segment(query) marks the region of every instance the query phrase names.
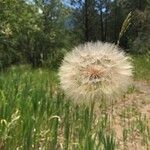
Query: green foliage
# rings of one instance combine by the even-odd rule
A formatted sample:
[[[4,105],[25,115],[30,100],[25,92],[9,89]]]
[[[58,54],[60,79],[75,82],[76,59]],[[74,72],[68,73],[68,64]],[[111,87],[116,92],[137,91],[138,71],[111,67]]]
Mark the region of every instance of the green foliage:
[[[41,67],[58,68],[65,53],[73,47],[86,41],[96,41],[98,40],[117,43],[122,47],[127,48],[127,51],[135,53],[149,53],[150,26],[149,25],[150,19],[149,14],[150,10],[149,4],[149,0],[139,0],[135,5],[135,1],[125,0],[88,0],[84,1],[80,0],[72,0],[68,1],[60,0],[46,0],[48,1],[36,0],[31,1],[25,0],[1,0],[0,3],[0,51],[0,70],[13,64],[25,63],[30,64],[34,67]],[[132,16],[131,18],[130,12],[132,12]],[[130,23],[130,27],[127,29]]]
[[[11,1],[9,0],[4,1],[0,1],[1,8],[0,20],[1,18],[0,27],[0,64],[1,68],[8,66],[15,63],[29,63],[35,66],[42,66],[45,61],[44,66],[47,62],[51,63],[48,65],[56,68],[60,63],[62,57],[62,52],[70,46],[69,39],[67,35],[70,33],[65,29],[64,24],[64,18],[68,15],[68,11],[62,4],[59,0],[57,0],[47,3],[43,2],[39,0],[32,3],[28,3],[23,0],[20,1],[16,0]]]

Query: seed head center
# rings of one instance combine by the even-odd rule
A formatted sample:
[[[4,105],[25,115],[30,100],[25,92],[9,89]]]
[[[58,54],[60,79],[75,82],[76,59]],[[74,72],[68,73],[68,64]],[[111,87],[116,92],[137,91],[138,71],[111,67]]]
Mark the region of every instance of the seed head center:
[[[87,67],[85,70],[86,77],[87,76],[88,76],[90,80],[95,79],[99,79],[104,75],[105,71],[104,69],[93,66],[89,66],[91,67]]]

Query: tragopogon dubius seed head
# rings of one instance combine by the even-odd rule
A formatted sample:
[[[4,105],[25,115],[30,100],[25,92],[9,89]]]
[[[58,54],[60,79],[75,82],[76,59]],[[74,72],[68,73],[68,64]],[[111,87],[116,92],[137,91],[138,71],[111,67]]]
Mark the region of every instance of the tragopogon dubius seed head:
[[[87,43],[83,45],[81,45],[75,48],[65,56],[59,71],[60,84],[66,95],[67,96],[77,102],[98,100],[102,98],[103,97],[107,98],[114,97],[125,91],[130,83],[132,75],[132,67],[129,61],[129,57],[125,56],[125,53],[115,45],[113,44],[107,43],[97,42],[95,43]]]

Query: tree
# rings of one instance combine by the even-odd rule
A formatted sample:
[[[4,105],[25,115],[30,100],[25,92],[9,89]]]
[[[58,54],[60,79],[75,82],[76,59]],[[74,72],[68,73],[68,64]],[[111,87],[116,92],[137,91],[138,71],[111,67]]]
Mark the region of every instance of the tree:
[[[68,39],[68,31],[65,29],[64,24],[65,17],[67,16],[67,10],[62,3],[58,0],[49,1],[36,0],[29,3],[25,0],[11,0],[13,1],[7,0],[2,0],[0,3],[0,8],[2,13],[0,15],[1,22],[0,23],[0,50],[1,50],[0,54],[1,66],[9,66],[10,64],[23,62],[24,63],[29,63],[35,66],[40,66],[44,64],[42,63],[48,61],[51,67],[55,62],[55,66],[57,65],[56,61],[62,57],[62,52],[60,51],[68,46],[66,39]]]

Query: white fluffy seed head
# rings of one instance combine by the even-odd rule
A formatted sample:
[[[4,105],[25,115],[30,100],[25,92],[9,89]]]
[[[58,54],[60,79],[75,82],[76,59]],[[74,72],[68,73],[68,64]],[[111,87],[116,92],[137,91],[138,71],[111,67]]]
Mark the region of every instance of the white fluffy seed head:
[[[66,95],[68,97],[76,102],[83,102],[83,101],[87,102],[95,100],[99,100],[102,98],[107,98],[114,97],[121,94],[121,92],[125,92],[127,88],[130,83],[132,75],[132,67],[129,61],[129,57],[125,56],[125,53],[115,45],[113,44],[107,43],[97,42],[95,43],[87,43],[83,45],[81,45],[75,48],[65,56],[59,71],[60,84]]]

